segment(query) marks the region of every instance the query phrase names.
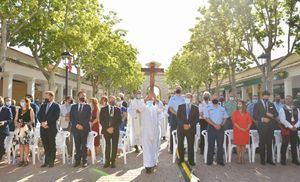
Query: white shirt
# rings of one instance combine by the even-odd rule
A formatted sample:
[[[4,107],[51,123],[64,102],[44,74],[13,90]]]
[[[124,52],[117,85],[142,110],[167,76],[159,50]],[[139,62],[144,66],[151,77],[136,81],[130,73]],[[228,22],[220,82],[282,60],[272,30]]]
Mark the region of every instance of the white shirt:
[[[205,101],[201,101],[203,102],[199,104],[199,113],[200,113],[204,114],[205,112],[205,108],[206,110],[208,106],[211,102],[209,100],[207,104]],[[199,117],[200,119],[204,119],[200,114]]]
[[[279,118],[281,123],[287,128],[293,128],[293,127],[290,122],[289,123],[286,119],[286,117],[285,113],[284,108],[281,108],[279,111]],[[300,127],[300,112],[298,108],[297,107],[298,113],[298,120],[296,124],[294,125],[297,129],[298,128]],[[291,109],[290,107],[286,105],[287,108],[290,109]]]

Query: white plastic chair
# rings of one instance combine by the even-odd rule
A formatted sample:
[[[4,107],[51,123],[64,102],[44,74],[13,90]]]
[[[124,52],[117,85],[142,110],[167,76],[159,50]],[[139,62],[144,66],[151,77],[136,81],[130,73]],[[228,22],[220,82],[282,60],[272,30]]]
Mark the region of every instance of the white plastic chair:
[[[251,153],[252,157],[251,160],[253,164],[255,162],[255,158],[256,150],[259,146],[259,138],[258,131],[256,130],[250,130],[251,147]]]
[[[90,132],[89,132],[87,140],[87,147],[91,152],[92,165],[93,163],[94,165],[96,158],[96,154],[94,142],[96,136],[98,135],[97,132],[93,131],[92,131]]]
[[[8,136],[5,138],[4,147],[6,151],[7,159],[7,164],[10,164],[12,161],[13,164],[13,161],[11,159],[12,144],[14,136],[14,132],[10,132],[9,136]]]
[[[127,146],[129,141],[128,140],[128,133],[123,131],[120,131],[118,146],[118,149],[122,150],[124,160],[124,164],[127,164],[127,148],[128,148]],[[102,135],[101,139],[101,143],[103,159],[103,160],[104,165],[106,161],[105,154],[105,150],[106,144],[104,135]]]
[[[30,148],[32,152],[32,158],[33,166],[36,162],[36,155],[37,155],[39,162],[40,160],[40,154],[41,154],[40,150],[38,146],[38,144],[40,137],[40,128],[35,128],[34,132],[33,145],[30,145]]]
[[[227,135],[228,141],[228,162],[231,162],[232,156],[232,152],[233,148],[236,148],[236,145],[232,143],[233,139],[233,130],[229,129],[231,130],[226,130],[225,133],[226,137]],[[249,163],[251,163],[251,151],[250,146],[248,143],[246,146],[247,150],[248,148],[248,153]]]
[[[204,136],[205,145],[204,146],[204,163],[207,163],[207,159],[208,147],[208,135],[206,130],[203,130],[201,134]],[[223,144],[224,154],[225,161],[227,164],[227,153],[226,140],[227,142],[226,138],[227,138],[225,134],[224,135],[224,140]]]
[[[274,150],[273,155],[273,160],[275,159],[274,156],[275,158],[275,154],[276,152],[276,157],[277,163],[280,163],[281,153],[280,154],[281,149],[282,141],[281,131],[279,130],[275,130],[274,132],[275,142],[275,147],[274,145],[273,149],[274,147],[273,152]]]
[[[198,148],[198,147],[201,137],[200,125],[198,124],[197,123],[196,128],[195,140],[194,147],[194,154],[195,152],[194,157],[195,163],[196,161],[197,157],[196,159]]]
[[[178,145],[177,130],[173,130],[172,132],[173,144],[173,151],[172,162],[175,163],[176,159],[176,157]]]
[[[128,136],[126,132],[127,131],[120,131],[120,133],[118,145],[118,149],[122,150],[124,160],[124,164],[127,164],[127,148],[128,140]]]
[[[56,149],[61,150],[62,152],[63,164],[67,163],[66,162],[66,156],[68,159],[68,154],[67,150],[66,139],[67,138],[70,136],[70,132],[66,131],[59,131],[56,136]]]
[[[300,142],[299,145],[297,147],[298,151],[297,149],[298,158],[299,160],[300,156]],[[298,130],[298,137],[300,141],[300,130]]]

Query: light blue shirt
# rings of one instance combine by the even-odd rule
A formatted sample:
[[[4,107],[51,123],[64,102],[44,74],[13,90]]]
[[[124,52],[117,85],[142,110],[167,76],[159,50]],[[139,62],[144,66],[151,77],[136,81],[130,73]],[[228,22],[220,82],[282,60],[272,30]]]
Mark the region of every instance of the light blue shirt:
[[[280,109],[282,109],[284,105],[283,104],[279,102],[280,103],[273,102],[275,103],[273,103],[278,113],[279,113]]]
[[[177,113],[178,107],[180,105],[185,104],[185,100],[183,96],[181,96],[175,95],[171,97],[168,104],[169,108],[171,108],[169,107],[173,108],[176,113]]]
[[[249,112],[252,117],[253,117],[253,112],[255,103],[251,102],[252,103],[249,103],[247,107],[247,111]]]
[[[224,107],[223,107],[219,105],[218,106],[216,109],[213,105],[214,104],[210,104],[206,107],[208,108],[204,110],[204,118],[208,118],[214,123],[219,125],[223,123],[223,120],[229,117]]]

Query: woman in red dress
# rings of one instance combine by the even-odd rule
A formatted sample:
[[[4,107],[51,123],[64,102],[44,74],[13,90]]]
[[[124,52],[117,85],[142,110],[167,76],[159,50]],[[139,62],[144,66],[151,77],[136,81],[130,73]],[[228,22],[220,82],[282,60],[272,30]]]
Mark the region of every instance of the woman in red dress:
[[[233,133],[233,143],[236,145],[237,149],[238,159],[238,163],[240,163],[244,164],[245,162],[244,156],[245,152],[245,147],[248,143],[249,145],[249,140],[250,136],[249,135],[249,131],[253,121],[252,120],[250,113],[248,112],[247,111],[246,103],[244,101],[240,100],[239,100],[237,104],[237,110],[232,113]]]
[[[99,155],[100,151],[100,126],[99,117],[100,111],[98,101],[96,98],[91,98],[90,101],[91,101],[92,111],[91,120],[90,122],[91,126],[91,130],[97,132],[98,135],[95,138],[94,143],[96,151],[96,155]]]

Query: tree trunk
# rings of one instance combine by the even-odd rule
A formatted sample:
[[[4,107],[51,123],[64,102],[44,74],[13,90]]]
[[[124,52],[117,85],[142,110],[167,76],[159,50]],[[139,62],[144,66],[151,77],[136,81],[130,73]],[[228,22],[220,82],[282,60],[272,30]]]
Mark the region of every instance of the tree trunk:
[[[1,41],[0,58],[0,65],[3,69],[3,66],[6,60],[7,43],[7,21],[4,17],[1,22]]]
[[[51,70],[49,76],[48,82],[49,88],[49,90],[54,92],[55,93],[57,89],[57,87],[55,83],[55,71],[53,70]]]
[[[79,63],[76,68],[77,68],[77,76],[76,74],[77,78],[77,90],[80,91],[81,89],[81,71]]]
[[[236,75],[235,70],[235,65],[233,62],[230,67],[230,69],[231,75],[230,73],[231,79],[231,91],[233,96],[236,96],[236,89],[237,91],[236,87],[236,84],[235,73]]]

